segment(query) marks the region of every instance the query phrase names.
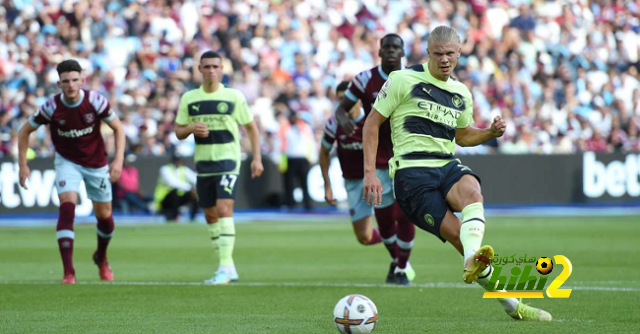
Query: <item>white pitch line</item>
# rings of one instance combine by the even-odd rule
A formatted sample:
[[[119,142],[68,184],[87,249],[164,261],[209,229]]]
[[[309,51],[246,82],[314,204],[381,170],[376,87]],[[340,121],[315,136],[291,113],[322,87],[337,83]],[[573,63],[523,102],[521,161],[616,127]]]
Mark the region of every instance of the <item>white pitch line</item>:
[[[304,283],[298,282],[284,282],[280,283],[266,282],[254,282],[240,283],[230,283],[228,286],[261,287],[336,287],[340,288],[344,287],[359,288],[439,288],[462,289],[477,288],[476,285],[470,285],[458,283],[452,283],[442,282],[413,284],[409,286],[401,286],[386,284],[352,283],[335,283],[313,282]],[[111,282],[89,281],[80,281],[76,284],[83,285],[105,285],[128,286],[210,286],[201,282],[164,282],[160,281],[154,282],[146,281],[119,281]],[[574,290],[585,291],[633,292],[640,292],[640,288],[626,287],[577,286],[562,286],[563,290],[569,288]],[[58,285],[60,281],[8,281],[0,281],[0,285],[11,285],[15,284],[30,285]]]

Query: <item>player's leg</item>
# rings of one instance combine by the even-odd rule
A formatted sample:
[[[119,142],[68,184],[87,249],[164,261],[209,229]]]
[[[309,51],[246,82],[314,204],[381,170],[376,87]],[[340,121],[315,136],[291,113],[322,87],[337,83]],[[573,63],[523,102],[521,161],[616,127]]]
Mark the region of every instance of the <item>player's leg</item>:
[[[389,202],[390,196],[393,197],[393,189],[390,185],[390,179],[386,170],[376,170],[376,173],[381,182],[385,181],[383,184],[383,203],[374,209],[375,216],[383,243],[390,255],[391,259],[390,269],[387,275],[387,283],[395,283],[394,272],[397,265],[398,253],[395,209],[393,202]]]
[[[357,238],[358,242],[364,245],[371,245],[379,243],[382,241],[380,231],[372,226],[373,206],[362,201],[363,186],[362,179],[345,179],[345,188],[347,192],[347,200],[349,208],[350,216],[353,226],[354,232]]]
[[[219,258],[219,249],[220,227],[217,206],[216,208],[217,196],[216,188],[217,180],[215,176],[210,176],[206,177],[198,176],[197,179],[196,187],[198,198],[198,202],[201,208],[203,209],[210,237],[214,251],[214,257]],[[216,284],[216,274],[212,278],[205,280],[205,283],[210,284]]]
[[[62,284],[75,284],[75,270],[73,264],[73,253],[75,234],[74,229],[75,207],[78,201],[78,192],[82,179],[82,175],[76,165],[65,159],[60,156],[56,156],[55,161],[56,178],[55,183],[60,203],[59,214],[56,230],[56,234],[64,270]]]
[[[93,261],[98,267],[101,280],[108,281],[113,281],[114,277],[113,272],[109,264],[107,256],[107,248],[113,236],[115,227],[112,212],[112,202],[103,202],[93,201],[94,213],[97,219],[97,249],[93,256]]]
[[[226,284],[233,281],[238,281],[239,277],[233,259],[233,252],[235,244],[235,226],[233,218],[233,214],[235,194],[235,188],[237,181],[238,175],[229,174],[217,176],[209,177],[207,184],[209,184],[208,191],[215,192],[216,201],[215,205],[217,220],[213,225],[218,225],[214,228],[219,236],[217,240],[219,263],[219,267],[215,275],[212,279],[206,282],[210,284]],[[198,187],[198,193],[201,199],[201,187],[199,182]]]
[[[101,280],[109,281],[113,281],[113,273],[109,265],[107,258],[107,249],[114,232],[114,222],[112,214],[112,189],[109,181],[108,166],[100,168],[91,168],[81,167],[81,172],[85,182],[88,197],[93,203],[93,210],[97,220],[97,227],[96,231],[97,237],[97,249],[93,256],[93,261],[98,267]]]
[[[233,259],[233,252],[236,238],[234,221],[233,217],[234,199],[218,199],[216,207],[218,212],[220,228],[219,249],[219,256],[220,262],[219,271],[225,271],[229,276],[229,280],[239,280]]]
[[[519,300],[514,298],[499,298],[498,301],[507,313],[516,320],[535,321],[550,321],[552,317],[549,313],[538,308],[532,307],[523,303]],[[447,241],[451,243],[462,256],[464,256],[464,249],[460,237],[460,229],[462,222],[451,211],[447,211],[440,228],[441,234]],[[489,291],[507,292],[505,290],[494,290],[495,286],[491,287],[489,283],[493,272],[492,266],[489,266],[488,270],[482,275],[476,281],[480,286]]]
[[[440,193],[438,186],[440,184],[441,174],[437,168],[411,168],[397,171],[395,177],[395,192],[398,205],[407,218],[414,224],[420,228],[438,237],[443,243],[447,240],[441,235],[440,228],[441,224],[446,214],[447,209],[446,204]],[[409,284],[408,277],[406,271],[398,270],[396,277],[397,284]]]
[[[396,276],[396,281],[401,280],[401,274],[406,274],[407,278],[411,281],[415,278],[415,272],[409,263],[409,259],[413,245],[413,241],[415,237],[415,226],[411,221],[404,213],[397,203],[395,195],[394,183],[389,174],[388,170],[377,170],[376,172],[378,177],[381,181],[383,188],[383,195],[382,206],[389,206],[393,207],[393,220],[395,221],[396,235],[397,267],[394,270],[394,276]]]
[[[441,234],[463,255],[465,267],[463,277],[466,281],[472,279],[488,291],[497,291],[489,284],[493,271],[490,261],[493,256],[493,249],[489,246],[481,246],[484,229],[484,211],[482,205],[482,198],[479,181],[473,174],[460,176],[458,181],[451,187],[447,194],[447,201],[453,210],[462,210],[463,216],[462,222],[448,210],[441,226]],[[541,309],[529,306],[514,298],[502,298],[498,300],[508,314],[516,320],[535,321],[549,321],[553,318],[549,313]],[[451,174],[455,176],[449,180],[456,179],[456,171],[467,173],[472,173],[467,167],[456,163],[455,168]],[[469,248],[477,247],[475,252],[468,252]],[[454,202],[449,202],[449,194]],[[459,231],[457,237],[455,231]]]
[[[460,230],[460,237],[464,250],[464,257],[465,271],[463,275],[463,280],[467,283],[472,283],[479,277],[485,275],[493,256],[493,250],[489,245],[481,248],[485,229],[485,222],[483,202],[479,180],[473,173],[470,168],[461,164],[457,160],[443,167],[445,178],[442,187],[442,192],[446,197],[446,201],[453,211],[462,212],[462,224]]]
[[[373,228],[372,220],[373,220],[372,216],[368,214],[368,216],[358,219],[352,222],[354,233],[359,243],[363,245],[374,245],[380,243],[382,240],[379,232],[377,228]]]
[[[63,277],[62,284],[75,284],[75,270],[73,264],[73,252],[75,235],[74,228],[75,209],[78,199],[78,192],[69,191],[58,195],[60,201],[59,216],[56,228],[56,235],[63,266]]]

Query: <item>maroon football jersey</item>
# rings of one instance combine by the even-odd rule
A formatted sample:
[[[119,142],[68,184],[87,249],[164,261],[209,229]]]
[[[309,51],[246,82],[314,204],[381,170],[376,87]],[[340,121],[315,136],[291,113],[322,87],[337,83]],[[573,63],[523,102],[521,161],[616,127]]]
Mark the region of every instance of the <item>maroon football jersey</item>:
[[[58,94],[47,100],[29,120],[32,125],[36,127],[47,123],[50,127],[51,138],[57,153],[68,160],[79,165],[90,168],[99,168],[107,165],[105,146],[100,130],[101,120],[110,121],[116,117],[111,109],[107,99],[96,91],[81,90],[81,99],[76,106],[67,106],[62,101],[62,94]]]
[[[330,150],[337,141],[337,154],[343,174],[343,179],[363,179],[364,175],[364,161],[362,139],[362,131],[365,121],[364,112],[356,121],[358,128],[355,133],[348,137],[338,125],[334,115],[327,120],[324,130],[322,142],[323,146]]]
[[[365,115],[368,116],[372,109],[373,105],[380,90],[388,78],[380,66],[377,66],[368,70],[361,72],[353,78],[346,92],[345,96],[354,102],[361,100]],[[379,141],[376,162],[376,169],[389,169],[388,162],[393,156],[393,147],[391,137],[391,129],[389,119],[380,125],[379,136]]]

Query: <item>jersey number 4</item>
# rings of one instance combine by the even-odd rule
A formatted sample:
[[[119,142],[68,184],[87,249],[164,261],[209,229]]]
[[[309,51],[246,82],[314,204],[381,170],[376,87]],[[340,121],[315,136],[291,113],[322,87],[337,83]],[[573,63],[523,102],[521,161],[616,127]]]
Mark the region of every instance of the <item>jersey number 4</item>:
[[[105,181],[107,179],[102,179],[101,183],[99,187],[99,188],[104,190],[105,189],[107,188]]]

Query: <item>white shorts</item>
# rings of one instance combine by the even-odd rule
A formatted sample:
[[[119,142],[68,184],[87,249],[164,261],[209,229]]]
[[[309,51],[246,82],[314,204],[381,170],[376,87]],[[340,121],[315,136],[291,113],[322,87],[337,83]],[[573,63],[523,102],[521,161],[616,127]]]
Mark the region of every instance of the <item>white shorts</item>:
[[[89,199],[96,202],[112,202],[112,187],[109,180],[108,165],[98,168],[88,168],[74,163],[68,160],[56,153],[54,161],[56,173],[56,181],[55,183],[58,194],[71,191],[79,193],[81,182],[84,181]]]
[[[362,200],[363,192],[363,182],[362,178],[357,180],[345,180],[345,186],[347,193],[347,197],[350,211],[351,221],[354,222],[374,214],[374,206],[369,204]],[[376,175],[380,180],[383,188],[382,199],[382,204],[377,208],[382,208],[387,207],[393,204],[395,200],[394,190],[394,186],[388,170],[376,169]]]

